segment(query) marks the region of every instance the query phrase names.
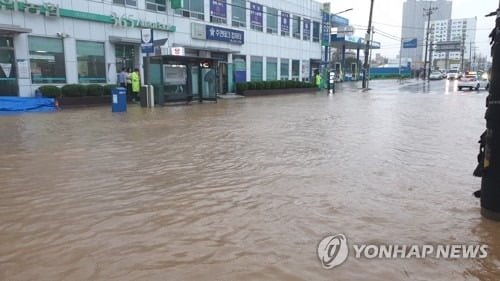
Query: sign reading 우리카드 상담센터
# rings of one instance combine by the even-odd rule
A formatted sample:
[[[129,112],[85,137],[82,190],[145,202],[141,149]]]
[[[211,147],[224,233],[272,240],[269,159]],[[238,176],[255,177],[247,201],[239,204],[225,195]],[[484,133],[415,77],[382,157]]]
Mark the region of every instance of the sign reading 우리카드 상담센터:
[[[210,25],[206,25],[205,27],[206,31],[206,40],[221,41],[227,42],[235,44],[244,44],[244,32],[242,31],[231,29],[214,26]]]

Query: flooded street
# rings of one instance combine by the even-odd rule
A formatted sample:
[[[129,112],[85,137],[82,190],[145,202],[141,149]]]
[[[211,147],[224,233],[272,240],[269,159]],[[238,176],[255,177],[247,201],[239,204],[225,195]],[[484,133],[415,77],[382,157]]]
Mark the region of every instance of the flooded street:
[[[333,97],[322,93],[223,100],[216,104],[197,104],[156,108],[152,111],[131,105],[127,114],[112,114],[109,107],[69,110],[54,113],[0,116],[0,280],[500,280],[500,224],[481,218],[479,203],[471,194],[480,187],[480,179],[471,175],[475,167],[479,136],[486,129],[484,119],[486,91],[457,92],[444,81],[433,82],[427,87],[417,84],[402,86],[393,81],[371,81],[371,92],[360,92],[358,84],[345,84]],[[328,234],[344,233],[351,244],[489,244],[487,259],[355,259],[353,252],[345,263],[331,270],[322,269],[316,251],[318,242]]]

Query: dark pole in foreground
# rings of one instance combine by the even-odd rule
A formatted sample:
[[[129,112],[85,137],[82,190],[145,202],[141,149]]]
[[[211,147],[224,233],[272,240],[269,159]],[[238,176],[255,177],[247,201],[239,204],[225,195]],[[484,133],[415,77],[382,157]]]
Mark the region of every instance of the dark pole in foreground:
[[[485,116],[486,122],[486,132],[481,137],[481,145],[484,146],[484,151],[481,151],[478,159],[482,165],[481,173],[475,174],[482,176],[481,190],[479,195],[481,199],[481,214],[485,217],[496,220],[500,220],[500,4],[498,10],[490,15],[496,15],[496,24],[495,28],[490,35],[492,38],[492,54],[493,58],[491,72],[489,94],[486,100],[487,107]]]
[[[363,72],[362,88],[364,89],[367,88],[367,76],[367,69],[369,66],[368,56],[369,54],[370,43],[372,20],[372,19],[374,0],[371,0],[370,12],[369,16],[369,20],[366,38],[365,39],[366,43],[365,48],[365,52]]]

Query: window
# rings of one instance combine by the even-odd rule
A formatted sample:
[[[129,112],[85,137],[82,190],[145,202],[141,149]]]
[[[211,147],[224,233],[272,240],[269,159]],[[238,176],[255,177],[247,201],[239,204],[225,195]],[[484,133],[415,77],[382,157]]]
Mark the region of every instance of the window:
[[[77,41],[76,44],[77,55],[78,77],[80,83],[106,83],[106,73],[104,47],[104,43],[84,41]]]
[[[149,10],[163,12],[167,11],[166,10],[166,0],[146,0],[146,9]]]
[[[32,82],[35,83],[66,83],[64,50],[62,39],[47,38],[39,37],[29,37],[29,49],[30,63]]]
[[[242,56],[234,55],[233,59],[234,69],[234,78],[236,83],[241,82],[245,82],[246,80],[246,56]]]
[[[283,80],[288,80],[289,78],[289,59],[281,59],[280,70],[280,79]]]
[[[313,42],[319,42],[320,36],[320,23],[318,22],[313,22],[313,33],[312,38],[313,36]]]
[[[135,0],[113,0],[114,5],[115,4],[119,4],[123,5],[132,6],[136,7],[137,5],[137,1]]]
[[[303,60],[302,63],[302,81],[307,82],[309,82],[310,68],[310,61],[308,60]]]
[[[263,77],[263,64],[262,57],[258,57],[252,56],[251,59],[251,66],[250,64],[251,72],[251,81],[262,81]]]
[[[266,8],[267,10],[267,27],[266,29],[267,33],[276,34],[278,33],[278,10],[273,8]]]
[[[210,22],[215,23],[223,24],[227,24],[227,7],[226,0],[210,0]]]
[[[277,58],[267,58],[266,65],[266,80],[269,81],[277,80]]]
[[[232,26],[239,27],[246,27],[246,1],[244,0],[233,0],[232,3]]]
[[[175,10],[175,13],[184,17],[192,18],[197,19],[204,20],[204,1],[196,0],[183,0],[183,7],[184,8]]]
[[[300,70],[300,61],[298,60],[292,60],[292,80],[296,80],[297,81],[299,80]]]
[[[301,38],[300,35],[300,17],[298,16],[293,16],[292,27],[292,36],[295,38],[299,39]]]

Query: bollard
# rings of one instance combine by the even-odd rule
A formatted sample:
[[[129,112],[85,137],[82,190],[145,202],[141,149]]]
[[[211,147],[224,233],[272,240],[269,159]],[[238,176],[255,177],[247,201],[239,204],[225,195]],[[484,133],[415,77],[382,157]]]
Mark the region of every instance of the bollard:
[[[127,110],[127,103],[126,88],[121,87],[117,87],[112,89],[112,112],[126,112]]]
[[[496,24],[495,28],[490,35],[492,38],[492,53],[493,59],[490,74],[490,81],[489,94],[486,100],[486,112],[485,116],[486,122],[486,130],[481,137],[480,144],[480,152],[478,157],[479,163],[478,167],[474,173],[474,175],[482,177],[481,188],[480,192],[474,194],[480,198],[481,204],[481,213],[484,217],[495,220],[500,220],[500,8],[489,15],[496,15]]]

